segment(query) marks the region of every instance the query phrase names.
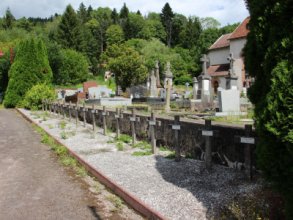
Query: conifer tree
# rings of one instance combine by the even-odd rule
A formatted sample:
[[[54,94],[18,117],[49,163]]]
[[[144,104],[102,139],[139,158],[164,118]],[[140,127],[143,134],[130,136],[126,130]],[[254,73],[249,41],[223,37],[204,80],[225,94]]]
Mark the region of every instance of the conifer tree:
[[[3,25],[4,29],[11,29],[13,26],[13,22],[14,24],[15,19],[11,12],[9,8],[7,8],[3,21]]]
[[[74,10],[71,5],[68,5],[63,15],[62,16],[61,21],[58,27],[58,33],[57,31],[58,38],[58,42],[65,48],[71,48],[76,50],[80,50],[81,48],[80,47],[82,39],[81,31],[80,26],[81,28],[80,22],[75,11]]]
[[[162,23],[165,28],[167,34],[167,38],[166,40],[168,47],[171,47],[172,35],[172,23],[174,16],[174,14],[171,7],[170,7],[169,3],[166,3],[163,8],[161,14],[160,13],[161,21]]]
[[[52,71],[49,65],[48,57],[46,48],[42,40],[30,39],[21,42],[18,48],[14,62],[11,67],[9,71],[9,79],[8,86],[5,97],[4,102],[5,107],[14,107],[20,104],[26,92],[34,85],[38,83],[51,83],[52,77]]]

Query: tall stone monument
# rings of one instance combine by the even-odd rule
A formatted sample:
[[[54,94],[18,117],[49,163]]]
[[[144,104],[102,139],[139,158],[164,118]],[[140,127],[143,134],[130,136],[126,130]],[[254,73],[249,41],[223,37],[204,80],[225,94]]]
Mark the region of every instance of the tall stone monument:
[[[170,111],[170,107],[171,91],[173,83],[173,73],[171,71],[171,67],[170,62],[167,62],[166,70],[164,76],[165,74],[164,86],[165,84],[166,94],[165,111],[168,112]]]
[[[156,76],[155,75],[154,70],[152,70],[150,78],[150,97],[158,97],[157,84]]]
[[[234,60],[233,53],[230,53],[229,57],[227,57],[227,58],[230,63],[229,73],[227,77],[226,78],[226,89],[235,89],[236,91],[237,87],[237,82],[238,78],[235,73],[234,66],[235,58]]]
[[[197,94],[198,96],[198,81],[196,77],[193,77],[193,99],[198,99]]]
[[[198,77],[199,81],[199,88],[200,96],[202,103],[203,107],[207,107],[213,100],[212,99],[212,95],[211,90],[212,92],[211,85],[211,76],[208,75],[207,70],[207,64],[209,61],[209,60],[205,53],[202,58],[200,60],[202,63],[202,74]]]
[[[159,61],[156,61],[155,66],[155,75],[157,82],[156,80],[156,84],[157,88],[162,88],[162,86],[160,81],[159,66]]]

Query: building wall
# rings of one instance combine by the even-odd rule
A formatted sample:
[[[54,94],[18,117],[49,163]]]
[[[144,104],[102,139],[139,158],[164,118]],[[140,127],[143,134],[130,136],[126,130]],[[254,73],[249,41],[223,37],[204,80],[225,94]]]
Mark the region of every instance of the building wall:
[[[229,47],[225,47],[227,48],[215,49],[217,50],[211,50],[208,52],[208,56],[210,60],[210,65],[227,64],[228,62],[227,57],[228,57],[230,52]]]
[[[245,45],[247,40],[245,39],[247,38],[241,38],[237,39],[234,39],[230,41],[230,53],[233,53],[234,58],[237,59],[241,58],[242,56],[242,51]]]

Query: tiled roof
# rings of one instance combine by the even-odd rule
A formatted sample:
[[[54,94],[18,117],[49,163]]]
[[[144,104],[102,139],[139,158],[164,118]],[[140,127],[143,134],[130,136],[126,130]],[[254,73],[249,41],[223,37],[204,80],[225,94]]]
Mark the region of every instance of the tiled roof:
[[[234,31],[228,39],[228,40],[240,38],[246,37],[249,32],[248,28],[247,27],[248,22],[249,24],[250,17],[247,17]]]
[[[226,76],[228,75],[228,71],[230,67],[230,65],[228,64],[223,64],[219,65],[213,65],[209,67],[208,67],[207,71],[210,76]]]
[[[97,87],[97,83],[94,81],[86,81],[88,82],[84,82],[83,85],[83,92],[88,92],[88,88],[93,87]]]
[[[230,43],[229,42],[228,40],[231,34],[232,33],[223,35],[219,38],[217,40],[209,49],[209,50],[222,48],[227,47],[228,47]]]

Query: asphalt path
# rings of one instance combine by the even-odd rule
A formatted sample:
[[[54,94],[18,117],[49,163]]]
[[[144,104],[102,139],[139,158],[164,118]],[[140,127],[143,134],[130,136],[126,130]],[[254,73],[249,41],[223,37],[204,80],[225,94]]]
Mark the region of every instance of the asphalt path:
[[[64,220],[69,219],[71,220],[76,219],[80,220],[87,219],[100,219],[99,215],[93,208],[93,201],[89,193],[82,183],[72,176],[58,163],[56,158],[49,148],[40,142],[40,135],[35,132],[29,123],[13,110],[2,109],[0,112],[0,219],[7,220],[27,220],[25,219],[34,220],[60,219]]]

